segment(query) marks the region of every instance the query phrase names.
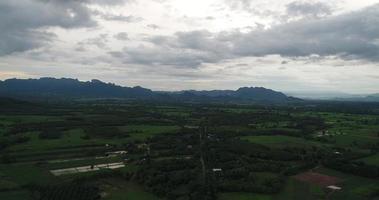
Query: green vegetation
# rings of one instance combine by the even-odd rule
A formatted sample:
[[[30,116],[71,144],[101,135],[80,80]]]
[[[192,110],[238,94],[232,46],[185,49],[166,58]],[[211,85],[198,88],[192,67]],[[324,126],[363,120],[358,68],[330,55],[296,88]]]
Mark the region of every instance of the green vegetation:
[[[374,155],[359,159],[359,161],[363,161],[365,163],[370,165],[374,165],[379,166],[379,153],[377,153]]]
[[[109,180],[105,180],[108,185],[105,191],[104,199],[107,200],[118,200],[122,199],[133,200],[159,200],[161,199],[152,194],[147,192],[139,185],[134,183],[122,181],[115,179],[111,179]]]
[[[272,198],[272,197],[268,195],[264,195],[248,193],[223,193],[219,195],[219,199],[222,200],[257,200],[271,200]]]
[[[282,200],[305,199],[314,200],[325,199],[328,192],[323,185],[314,180],[298,180],[296,175],[311,171],[340,180],[336,184],[343,189],[332,194],[331,199],[342,200],[365,200],[379,198],[379,132],[379,115],[373,111],[378,110],[379,105],[343,105],[327,102],[314,102],[310,105],[306,104],[273,106],[213,104],[188,104],[180,103],[165,104],[116,100],[75,101],[61,102],[54,104],[35,104],[21,109],[17,106],[0,107],[0,199],[28,199],[33,200],[46,199],[103,199],[107,200],[120,199],[152,200],[161,199],[217,199],[226,200],[233,199]],[[74,170],[75,172],[54,176],[51,170]],[[107,168],[114,165],[115,169]]]
[[[305,147],[310,145],[313,146],[320,146],[320,144],[319,143],[303,139],[303,138],[289,136],[276,135],[272,136],[245,136],[241,138],[253,143],[260,144],[267,146],[284,147],[288,146],[292,146]]]

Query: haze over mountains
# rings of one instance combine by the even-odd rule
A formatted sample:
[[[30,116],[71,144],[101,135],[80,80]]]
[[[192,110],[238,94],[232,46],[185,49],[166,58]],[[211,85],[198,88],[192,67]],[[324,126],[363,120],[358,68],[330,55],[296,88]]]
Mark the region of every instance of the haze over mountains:
[[[106,83],[99,80],[94,80],[85,82],[74,79],[63,78],[59,79],[53,78],[42,78],[38,79],[9,79],[4,81],[0,81],[0,96],[6,97],[27,98],[39,99],[44,98],[55,98],[59,99],[64,98],[126,98],[152,100],[200,101],[219,101],[248,102],[271,103],[284,103],[297,101],[301,100],[287,96],[283,93],[261,87],[242,87],[237,90],[223,90],[201,91],[191,90],[175,92],[165,91],[153,91],[149,89],[140,87],[124,87],[116,85],[112,83]]]

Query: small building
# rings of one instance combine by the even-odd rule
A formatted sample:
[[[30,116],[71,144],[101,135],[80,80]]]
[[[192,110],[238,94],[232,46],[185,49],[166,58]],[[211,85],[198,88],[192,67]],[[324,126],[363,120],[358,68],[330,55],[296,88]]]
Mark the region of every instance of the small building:
[[[340,190],[343,188],[333,185],[329,185],[331,186],[327,186],[327,188],[335,191]]]
[[[199,129],[199,126],[187,125],[185,125],[184,128],[191,129]]]
[[[220,168],[213,168],[213,170],[211,171],[216,172],[222,172],[222,169]]]

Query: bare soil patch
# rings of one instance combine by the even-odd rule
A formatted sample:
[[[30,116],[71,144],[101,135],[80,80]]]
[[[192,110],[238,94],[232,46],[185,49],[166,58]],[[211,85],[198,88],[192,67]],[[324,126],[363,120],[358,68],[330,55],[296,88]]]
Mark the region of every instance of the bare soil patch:
[[[295,176],[293,177],[297,180],[309,183],[314,184],[325,187],[331,185],[335,185],[341,182],[342,182],[342,180],[336,177],[326,175],[318,173],[312,172],[304,172],[306,173],[302,173]]]

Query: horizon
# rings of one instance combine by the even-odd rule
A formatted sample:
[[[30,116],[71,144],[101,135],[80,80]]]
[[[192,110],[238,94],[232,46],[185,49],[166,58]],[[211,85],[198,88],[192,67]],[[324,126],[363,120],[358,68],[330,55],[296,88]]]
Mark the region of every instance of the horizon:
[[[86,80],[96,79],[125,86],[140,86],[157,91],[165,91],[233,89],[243,86],[259,86],[287,93],[334,93],[359,95],[379,93],[379,72],[378,68],[379,58],[379,2],[375,0],[363,0],[358,2],[354,0],[311,0],[255,1],[237,0],[233,1],[221,0],[192,1],[176,0],[114,0],[56,1],[23,0],[19,1],[5,0],[0,3],[0,26],[3,31],[0,34],[0,79],[17,78],[64,77]]]

